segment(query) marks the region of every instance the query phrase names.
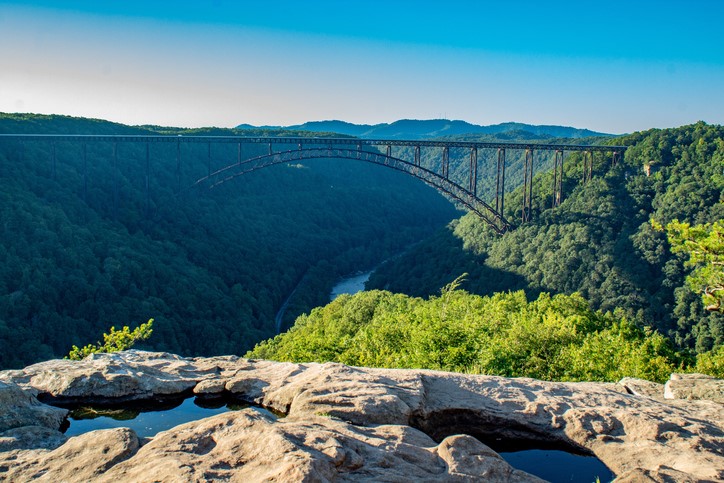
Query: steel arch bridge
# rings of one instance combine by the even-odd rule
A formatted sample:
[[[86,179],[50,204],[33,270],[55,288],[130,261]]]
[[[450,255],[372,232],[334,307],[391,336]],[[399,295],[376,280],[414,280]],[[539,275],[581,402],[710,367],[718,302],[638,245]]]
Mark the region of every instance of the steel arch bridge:
[[[255,157],[241,161],[216,171],[196,181],[195,186],[201,186],[205,185],[212,188],[245,174],[274,165],[314,159],[342,159],[357,160],[388,167],[406,173],[423,181],[459,202],[471,211],[475,213],[498,232],[501,233],[508,229],[510,225],[505,218],[487,203],[481,199],[471,194],[467,189],[431,170],[399,158],[377,152],[345,148],[327,147],[329,148],[306,148],[277,152]]]
[[[323,158],[358,160],[401,171],[421,180],[460,203],[481,218],[498,233],[504,233],[512,227],[504,215],[506,151],[525,152],[523,195],[521,222],[530,221],[533,194],[534,152],[543,151],[555,153],[553,184],[553,208],[562,202],[564,152],[583,152],[583,182],[590,181],[593,172],[594,154],[610,155],[613,166],[621,159],[627,147],[619,146],[487,142],[357,139],[353,138],[207,136],[131,135],[91,135],[71,134],[57,135],[35,134],[0,134],[0,141],[20,142],[21,150],[28,143],[49,143],[53,177],[57,168],[56,146],[60,142],[82,143],[84,178],[87,190],[86,146],[90,143],[109,143],[113,145],[112,158],[115,167],[118,161],[117,144],[122,143],[143,143],[146,147],[146,205],[149,199],[150,143],[176,144],[176,162],[177,192],[182,192],[181,179],[182,160],[181,145],[188,143],[204,144],[208,145],[207,175],[195,180],[189,188],[213,188],[237,177],[271,166],[298,161]],[[494,206],[478,196],[478,150],[492,150],[497,154],[496,171],[496,189]],[[469,164],[467,186],[450,179],[450,152],[452,148],[469,150]],[[237,161],[216,170],[211,168],[211,144],[237,144]],[[440,156],[440,170],[434,170],[421,165],[421,152],[435,150]],[[242,159],[242,145],[261,145],[267,147],[266,154]],[[412,149],[412,155],[407,160],[393,152],[392,147]],[[275,150],[280,145],[288,149]],[[117,205],[117,193],[113,202]]]

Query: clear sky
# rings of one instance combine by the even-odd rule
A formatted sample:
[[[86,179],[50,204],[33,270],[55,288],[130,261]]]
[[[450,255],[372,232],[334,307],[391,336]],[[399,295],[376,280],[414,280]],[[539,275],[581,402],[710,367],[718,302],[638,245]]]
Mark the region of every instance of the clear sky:
[[[132,124],[155,124],[181,126],[290,125],[312,120],[339,119],[359,123],[390,122],[399,119],[450,118],[484,125],[512,121],[536,124],[557,124],[617,133],[697,122],[724,124],[724,0],[595,1],[401,1],[397,0],[279,1],[183,1],[89,0],[0,2],[0,112],[54,113],[100,118]]]

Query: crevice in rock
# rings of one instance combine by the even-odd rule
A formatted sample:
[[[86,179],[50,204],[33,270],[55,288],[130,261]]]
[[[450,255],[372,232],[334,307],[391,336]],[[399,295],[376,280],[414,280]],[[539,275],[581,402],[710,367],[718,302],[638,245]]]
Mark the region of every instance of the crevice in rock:
[[[472,410],[451,408],[424,414],[415,412],[410,419],[410,426],[422,431],[438,443],[447,437],[459,434],[465,434],[476,438],[497,452],[517,451],[529,449],[554,449],[580,455],[593,456],[590,450],[542,431],[493,415]]]

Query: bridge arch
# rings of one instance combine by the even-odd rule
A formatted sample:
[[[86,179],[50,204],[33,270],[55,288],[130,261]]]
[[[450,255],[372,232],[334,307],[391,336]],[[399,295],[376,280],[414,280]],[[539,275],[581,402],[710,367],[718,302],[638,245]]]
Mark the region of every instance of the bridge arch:
[[[275,152],[246,159],[219,169],[197,180],[191,187],[206,187],[211,189],[245,174],[272,166],[300,161],[318,159],[345,159],[362,161],[390,168],[407,174],[419,179],[455,200],[474,212],[498,233],[502,234],[510,228],[510,224],[502,215],[468,189],[429,169],[393,156],[379,152],[369,151],[358,149],[334,147],[314,147]]]

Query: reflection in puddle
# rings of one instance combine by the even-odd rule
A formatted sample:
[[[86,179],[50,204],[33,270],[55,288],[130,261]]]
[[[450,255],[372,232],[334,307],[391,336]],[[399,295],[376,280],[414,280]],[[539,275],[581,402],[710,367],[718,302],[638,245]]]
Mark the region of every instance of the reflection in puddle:
[[[124,427],[131,428],[140,437],[153,437],[158,433],[185,423],[205,418],[229,411],[239,410],[250,407],[255,407],[261,411],[267,411],[238,400],[230,400],[226,398],[195,398],[191,397],[184,399],[179,398],[136,402],[127,402],[122,405],[118,404],[110,405],[63,405],[71,411],[62,429],[66,436],[73,436],[100,429],[106,429]]]
[[[230,397],[203,398],[193,397],[181,398],[169,398],[111,404],[85,405],[61,405],[71,410],[63,430],[67,436],[74,436],[95,430],[125,427],[133,429],[139,437],[153,437],[158,433],[185,423],[205,418],[229,411],[234,411],[252,407],[276,417],[284,416]],[[610,482],[616,477],[603,463],[594,456],[577,454],[548,446],[543,449],[539,443],[532,443],[519,440],[513,441],[496,438],[485,438],[476,433],[476,436],[496,451],[512,466],[554,483],[580,482],[591,483],[598,481],[602,483]]]
[[[601,461],[594,456],[579,455],[560,450],[544,449],[529,449],[524,451],[510,452],[501,452],[500,454],[511,466],[537,476],[553,483],[561,483],[574,482],[593,483],[597,481],[604,483],[612,481],[616,476]]]

